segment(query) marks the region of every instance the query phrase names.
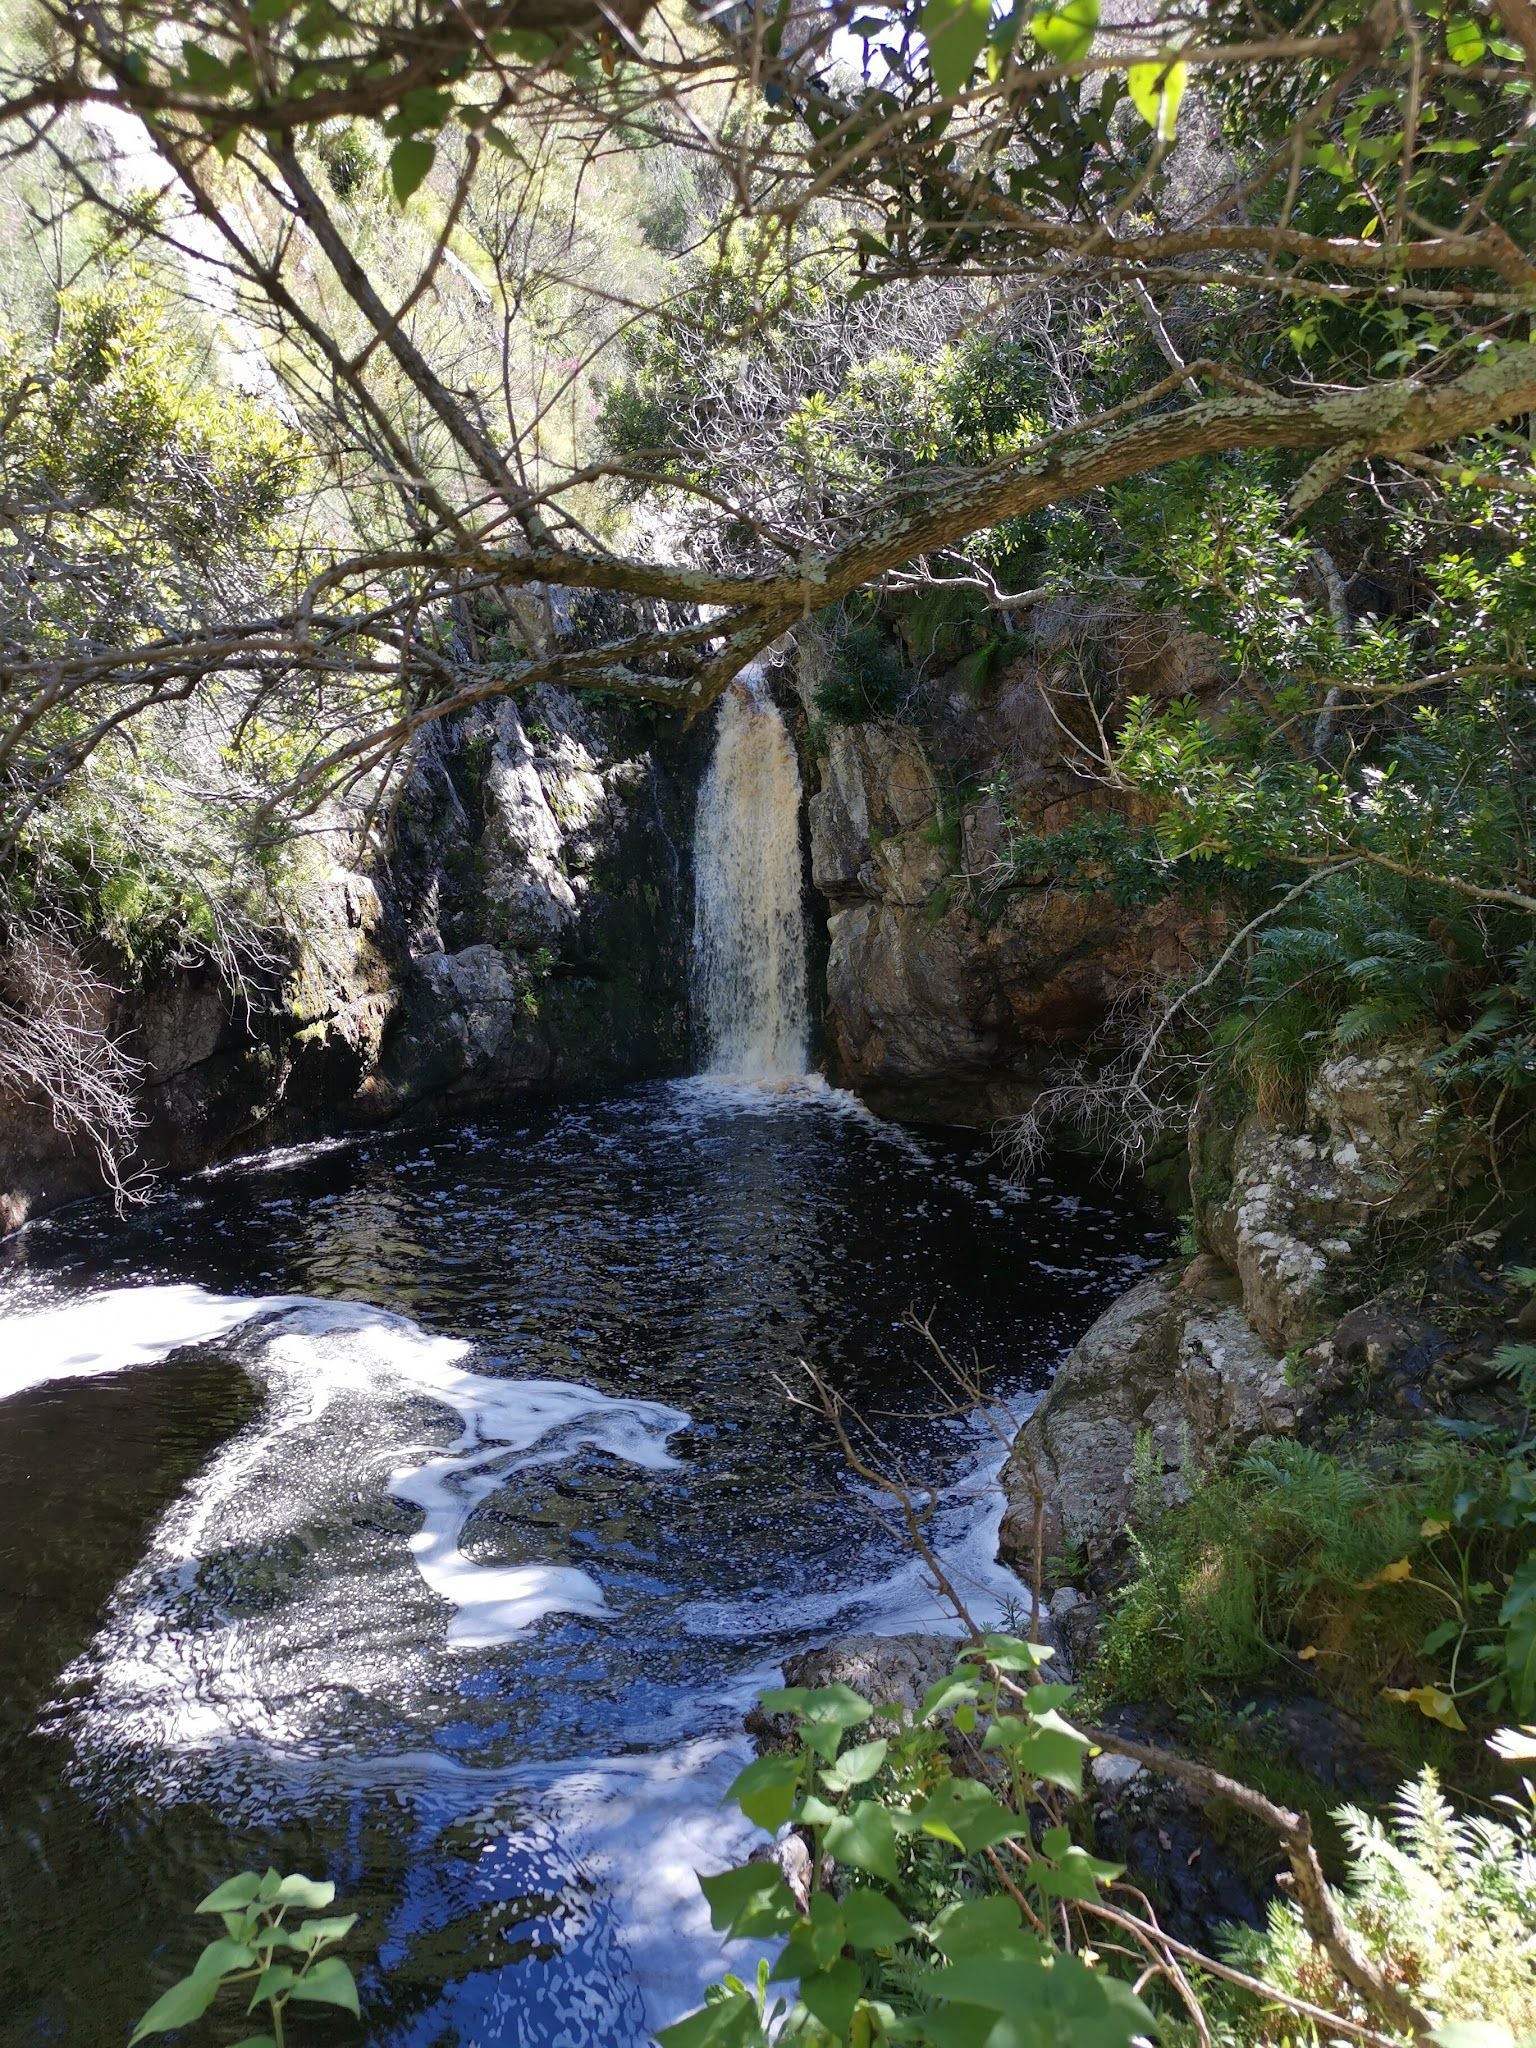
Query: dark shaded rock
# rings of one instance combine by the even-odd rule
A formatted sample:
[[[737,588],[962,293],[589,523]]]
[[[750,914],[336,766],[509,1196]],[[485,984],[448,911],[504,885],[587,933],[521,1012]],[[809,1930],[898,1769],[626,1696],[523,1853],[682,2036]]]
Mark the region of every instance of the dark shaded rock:
[[[401,796],[387,843],[352,814],[330,810],[302,846],[288,935],[238,998],[210,970],[174,971],[114,995],[107,963],[98,1028],[119,1038],[143,1067],[137,1170],[185,1172],[235,1154],[447,1105],[492,1104],[528,1088],[577,1090],[687,1068],[691,815],[708,732],[675,742],[664,765],[655,722],[632,708],[602,709],[549,689],[467,714],[434,734]],[[49,1104],[0,1095],[0,1231],[102,1186],[94,1150],[56,1127]]]
[[[877,1707],[893,1707],[915,1713],[928,1689],[952,1671],[962,1639],[917,1632],[895,1636],[858,1635],[842,1638],[785,1660],[784,1685],[816,1688],[842,1682]],[[793,1725],[787,1716],[772,1715],[755,1706],[746,1718],[746,1726],[762,1748],[782,1747],[788,1742]],[[878,1715],[867,1726],[870,1737],[890,1732],[896,1723]]]

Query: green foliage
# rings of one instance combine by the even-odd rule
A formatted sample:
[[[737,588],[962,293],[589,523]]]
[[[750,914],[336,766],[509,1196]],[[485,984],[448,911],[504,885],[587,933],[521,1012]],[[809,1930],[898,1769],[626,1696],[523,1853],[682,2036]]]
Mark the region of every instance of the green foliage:
[[[855,723],[897,715],[913,689],[913,680],[887,634],[874,622],[850,621],[835,634],[830,651],[828,673],[816,688],[814,702],[819,717],[828,724]]]
[[[1212,1682],[1254,1682],[1284,1667],[1305,1667],[1319,1688],[1365,1713],[1381,1698],[1455,1731],[1505,1713],[1536,1716],[1536,1469],[1528,1430],[1510,1439],[1487,1427],[1451,1423],[1422,1431],[1395,1473],[1289,1440],[1260,1444],[1195,1487],[1187,1501],[1170,1506],[1149,1442],[1140,1449],[1131,1534],[1133,1570],[1109,1611],[1094,1683],[1115,1696],[1187,1706]],[[1396,1732],[1401,1746],[1414,1740],[1405,1723]]]
[[[753,1862],[702,1882],[716,1927],[730,1935],[778,1944],[754,1988],[732,1978],[712,1990],[703,2009],[661,2034],[662,2048],[765,2048],[766,2041],[820,2043],[932,2042],[960,2048],[1015,2042],[1034,2048],[1124,2048],[1156,2024],[1128,1980],[1073,1953],[1052,1934],[1064,1905],[1095,1899],[1120,1870],[1085,1853],[1043,1805],[1055,1791],[1078,1794],[1089,1740],[1061,1716],[1071,1689],[1034,1680],[1049,1651],[1017,1638],[993,1635],[962,1655],[953,1674],[931,1688],[915,1714],[888,1711],[890,1735],[858,1739],[874,1710],[846,1685],[767,1692],[764,1707],[794,1722],[794,1747],[759,1758],[739,1775],[729,1794],[760,1827],[798,1826],[810,1837],[812,1886],[803,1910],[773,1862]],[[974,1764],[963,1776],[955,1765],[955,1732],[974,1738]],[[797,1981],[796,2000],[769,1997],[773,1983]]]
[[[1536,1836],[1529,1799],[1500,1798],[1507,1818],[1458,1817],[1442,1795],[1434,1771],[1427,1770],[1402,1788],[1389,1823],[1347,1806],[1337,1816],[1348,1850],[1349,1877],[1339,1896],[1344,1919],[1359,1947],[1391,1982],[1408,1987],[1417,2002],[1450,2024],[1434,2038],[1449,2048],[1472,2048],[1472,2035],[1458,2036],[1455,2022],[1481,2022],[1487,2032],[1476,2037],[1486,2048],[1536,2029]],[[1233,1930],[1224,1946],[1227,1961],[1285,1992],[1359,2024],[1371,2017],[1306,1932],[1293,1901],[1272,1903],[1266,1928]],[[1246,2043],[1307,2044],[1329,2039],[1328,2031],[1281,2007],[1256,2010],[1246,1999],[1232,2008],[1230,2038]]]
[[[239,2048],[284,2048],[286,2011],[293,2002],[336,2008],[360,2017],[356,1986],[349,1966],[335,1951],[356,1923],[356,1915],[305,1917],[290,1924],[290,1915],[322,1916],[336,1896],[333,1883],[269,1869],[264,1874],[244,1872],[221,1883],[195,1910],[221,1919],[225,1933],[207,1943],[192,1971],[162,1995],[136,2025],[129,2047],[156,2035],[177,2032],[201,2019],[225,1989],[247,1997],[247,2016],[264,2007],[269,2030],[245,2038]]]

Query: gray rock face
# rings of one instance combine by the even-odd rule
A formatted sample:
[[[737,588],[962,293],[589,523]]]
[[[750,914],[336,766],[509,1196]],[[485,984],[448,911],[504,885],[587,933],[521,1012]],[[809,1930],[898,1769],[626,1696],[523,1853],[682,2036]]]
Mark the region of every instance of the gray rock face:
[[[1232,1143],[1228,1186],[1198,1217],[1208,1241],[1238,1276],[1245,1312],[1265,1341],[1280,1348],[1308,1341],[1350,1290],[1352,1269],[1368,1239],[1444,1203],[1457,1170],[1438,1142],[1447,1114],[1423,1068],[1433,1043],[1415,1038],[1360,1056],[1342,1055],[1325,1062],[1309,1089],[1297,1129],[1275,1129],[1253,1114],[1242,1123]]]
[[[1165,1500],[1183,1499],[1211,1453],[1294,1428],[1297,1404],[1280,1361],[1263,1344],[1206,1268],[1203,1294],[1161,1274],[1142,1281],[1105,1312],[1068,1355],[1050,1389],[1017,1438],[1002,1479],[1008,1502],[1000,1538],[1004,1554],[1032,1567],[1037,1511],[1041,1512],[1045,1557],[1077,1549],[1091,1562],[1104,1555],[1121,1533],[1134,1504],[1138,1439],[1147,1442],[1150,1474]]]
[[[687,995],[692,780],[688,773],[665,775],[638,719],[601,719],[569,694],[547,689],[472,715],[453,734],[451,755],[419,775],[403,830],[403,868],[414,864],[409,897],[409,957],[401,969],[399,1003],[363,1104],[370,1115],[389,1115],[426,1097],[486,1102],[532,1086],[573,1087],[686,1067],[689,1054]]]
[[[788,1659],[783,1666],[785,1686],[820,1687],[844,1683],[876,1707],[893,1707],[915,1713],[928,1689],[951,1672],[962,1642],[959,1638],[918,1632],[896,1636],[851,1635]],[[790,1719],[754,1709],[746,1723],[764,1747],[780,1744],[790,1736]],[[894,1723],[878,1716],[867,1725],[870,1736],[889,1732]]]

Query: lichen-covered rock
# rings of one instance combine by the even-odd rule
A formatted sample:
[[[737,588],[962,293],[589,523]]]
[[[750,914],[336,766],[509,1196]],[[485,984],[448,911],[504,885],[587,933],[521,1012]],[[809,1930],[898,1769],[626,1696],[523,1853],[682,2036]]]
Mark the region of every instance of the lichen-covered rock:
[[[1254,1112],[1242,1120],[1231,1142],[1226,1181],[1215,1198],[1200,1203],[1201,1174],[1196,1173],[1197,1220],[1203,1236],[1238,1276],[1245,1312],[1265,1342],[1282,1349],[1314,1338],[1350,1293],[1362,1250],[1400,1225],[1446,1203],[1458,1170],[1441,1142],[1448,1115],[1425,1065],[1434,1042],[1420,1038],[1393,1043],[1369,1054],[1336,1056],[1324,1063],[1307,1091],[1304,1108],[1289,1128],[1277,1128]]]
[[[1002,1476],[1008,1503],[999,1539],[1004,1555],[1032,1567],[1038,1516],[1045,1558],[1077,1550],[1091,1563],[1105,1556],[1122,1533],[1134,1504],[1140,1442],[1145,1444],[1141,1468],[1167,1501],[1182,1499],[1213,1453],[1294,1428],[1297,1404],[1282,1362],[1262,1344],[1207,1264],[1186,1284],[1164,1274],[1146,1278],[1110,1307],[1070,1352],[1044,1398],[1020,1433]]]

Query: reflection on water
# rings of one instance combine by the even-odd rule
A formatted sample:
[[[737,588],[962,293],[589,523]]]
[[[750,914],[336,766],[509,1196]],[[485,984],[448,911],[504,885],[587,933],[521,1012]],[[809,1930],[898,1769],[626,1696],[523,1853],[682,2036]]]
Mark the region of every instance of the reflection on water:
[[[888,1130],[825,1089],[770,1094],[695,1083],[647,1088],[595,1105],[544,1107],[434,1135],[395,1133],[187,1182],[126,1222],[84,1210],[12,1239],[1,1291],[0,1528],[0,2040],[120,2043],[131,2020],[196,1950],[184,1909],[225,1870],[268,1859],[327,1873],[361,1911],[368,2041],[381,2044],[628,2043],[693,2001],[720,1961],[693,1878],[744,1845],[718,1797],[741,1762],[741,1708],[788,1650],[848,1626],[896,1628],[937,1620],[932,1597],[780,1385],[807,1359],[885,1425],[904,1456],[948,1489],[940,1528],[948,1560],[984,1604],[1004,1596],[982,1439],[964,1424],[922,1419],[925,1360],[901,1320],[913,1304],[1014,1403],[1158,1245],[1125,1202],[1064,1169],[1025,1199],[1010,1196],[954,1143]]]

